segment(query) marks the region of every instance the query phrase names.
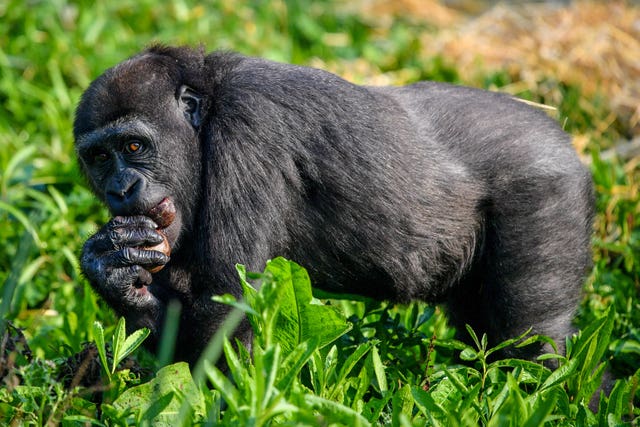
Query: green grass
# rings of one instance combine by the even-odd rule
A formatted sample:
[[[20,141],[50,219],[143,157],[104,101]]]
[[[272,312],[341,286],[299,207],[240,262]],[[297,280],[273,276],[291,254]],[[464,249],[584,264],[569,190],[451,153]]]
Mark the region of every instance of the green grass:
[[[211,354],[223,352],[229,363],[234,383],[227,380],[210,364],[199,366],[192,381],[182,365],[172,365],[151,379],[162,364],[141,350],[134,355],[147,370],[141,374],[127,357],[119,370],[98,370],[108,387],[87,386],[67,390],[60,371],[89,341],[102,343],[93,325],[99,321],[109,342],[117,323],[113,314],[91,291],[79,272],[77,257],[83,241],[109,218],[87,188],[75,162],[71,129],[74,108],[84,88],[102,71],[153,42],[204,45],[209,50],[220,48],[306,65],[318,57],[330,68],[346,70],[361,58],[368,66],[349,73],[357,81],[385,72],[397,85],[425,78],[459,82],[455,64],[422,53],[419,34],[432,29],[401,18],[383,31],[340,3],[297,1],[267,2],[231,1],[191,2],[124,1],[30,2],[8,0],[0,4],[0,242],[0,315],[22,329],[25,339],[9,327],[15,350],[2,346],[0,365],[0,421],[38,425],[91,422],[101,426],[168,420],[177,413],[184,424],[208,421],[252,425],[295,423],[315,425],[350,425],[376,423],[395,425],[541,425],[637,425],[640,414],[640,284],[639,169],[636,161],[599,161],[598,148],[612,145],[605,132],[595,133],[609,113],[600,98],[583,100],[580,89],[558,81],[556,90],[563,95],[558,118],[569,131],[589,135],[598,211],[594,237],[594,266],[576,322],[582,330],[560,368],[552,372],[538,364],[514,360],[489,362],[481,336],[474,348],[452,341],[453,333],[441,311],[418,303],[400,307],[374,302],[331,301],[352,327],[330,343],[280,336],[277,315],[264,310],[253,321],[258,327],[253,359],[218,340]],[[606,360],[619,378],[610,399],[603,399],[595,414],[587,406],[588,394],[600,381],[593,369]],[[521,94],[529,99],[545,101],[553,76],[546,76],[544,92],[533,86]],[[503,75],[494,75],[485,77],[486,88],[512,83]],[[253,302],[254,309],[274,297],[264,289]],[[166,373],[172,372],[191,386],[180,390]],[[104,345],[104,358],[111,362],[113,346]],[[202,386],[204,378],[216,386],[212,389]],[[123,340],[121,332],[112,343]]]

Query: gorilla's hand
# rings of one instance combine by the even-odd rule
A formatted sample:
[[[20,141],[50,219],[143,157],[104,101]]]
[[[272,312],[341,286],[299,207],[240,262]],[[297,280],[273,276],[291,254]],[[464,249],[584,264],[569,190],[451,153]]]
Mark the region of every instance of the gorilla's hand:
[[[168,263],[169,257],[160,251],[145,249],[161,244],[164,237],[156,230],[157,224],[147,216],[117,216],[112,219],[85,243],[81,259],[82,269],[93,286],[119,314],[127,316],[134,310],[156,318],[161,304],[153,291],[151,269]]]

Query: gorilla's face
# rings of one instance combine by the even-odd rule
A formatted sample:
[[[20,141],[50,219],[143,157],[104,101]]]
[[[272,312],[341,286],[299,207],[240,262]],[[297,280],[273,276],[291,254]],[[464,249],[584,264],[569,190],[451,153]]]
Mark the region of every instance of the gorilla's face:
[[[184,231],[193,229],[193,217],[200,192],[201,156],[198,135],[201,99],[194,91],[178,82],[179,77],[156,57],[141,55],[110,69],[88,89],[79,107],[76,125],[76,147],[82,168],[99,198],[104,201],[114,216],[126,216],[145,215],[165,199],[171,200],[176,208],[175,219],[164,231],[172,248],[177,244]],[[83,108],[90,104],[94,108]]]

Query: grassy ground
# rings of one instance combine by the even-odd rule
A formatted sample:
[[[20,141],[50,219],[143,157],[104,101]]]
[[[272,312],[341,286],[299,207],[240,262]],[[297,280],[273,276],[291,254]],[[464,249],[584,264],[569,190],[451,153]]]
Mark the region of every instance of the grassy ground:
[[[267,2],[233,1],[31,1],[0,1],[0,242],[0,315],[23,330],[11,329],[0,347],[0,417],[5,423],[46,425],[84,423],[119,425],[147,420],[166,421],[176,410],[186,424],[205,420],[250,425],[290,422],[314,425],[379,423],[395,425],[512,424],[607,425],[639,424],[640,292],[639,161],[633,140],[640,135],[638,54],[640,8],[618,2],[606,5],[584,2],[562,8],[491,9],[478,17],[469,16],[475,1],[462,10],[447,9],[433,1],[313,2],[302,0]],[[352,322],[352,329],[332,343],[286,342],[266,325],[257,336],[254,364],[239,363],[234,371],[235,384],[227,382],[210,366],[203,366],[199,375],[216,385],[214,392],[198,385],[179,366],[174,368],[191,392],[178,393],[170,375],[148,382],[149,376],[129,359],[126,371],[109,370],[97,353],[102,346],[95,320],[105,325],[107,342],[114,332],[117,319],[89,289],[79,272],[77,256],[84,240],[109,217],[82,182],[74,157],[71,125],[75,105],[83,89],[102,71],[153,42],[204,45],[209,50],[221,48],[329,69],[357,83],[402,84],[427,78],[502,90],[558,109],[552,113],[575,138],[575,147],[592,169],[597,190],[598,213],[593,241],[594,265],[576,323],[583,331],[574,341],[570,357],[555,372],[516,360],[488,366],[480,337],[477,348],[466,348],[450,340],[452,332],[439,310],[416,304],[406,307],[387,307],[383,304],[338,302],[342,314]],[[601,355],[619,379],[611,399],[603,399],[595,412],[585,405],[600,378],[592,375]],[[103,386],[87,380],[81,388],[70,388],[62,377],[74,377],[83,359],[77,352],[96,354],[88,370],[103,378]],[[138,390],[143,399],[161,403],[151,408],[133,400],[124,390]],[[165,391],[161,396],[135,389],[135,383],[152,384]],[[143,367],[155,369],[158,362],[139,350]],[[102,360],[125,355],[112,346]],[[255,323],[271,324],[268,310]],[[256,299],[258,306],[274,296],[267,293]],[[129,413],[127,407],[145,408]]]

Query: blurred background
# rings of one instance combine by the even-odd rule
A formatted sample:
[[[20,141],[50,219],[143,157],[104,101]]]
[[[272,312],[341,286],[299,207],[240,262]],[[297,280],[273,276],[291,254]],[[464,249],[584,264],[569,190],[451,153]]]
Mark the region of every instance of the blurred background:
[[[578,327],[588,324],[610,306],[616,309],[616,321],[609,354],[617,371],[627,376],[640,366],[640,230],[638,220],[640,142],[640,8],[633,2],[560,1],[526,2],[403,0],[308,1],[304,0],[269,1],[226,0],[192,1],[124,0],[120,1],[0,0],[0,284],[0,314],[22,328],[31,349],[38,357],[51,358],[72,354],[91,338],[90,325],[97,319],[113,326],[113,315],[93,294],[79,272],[77,258],[83,241],[109,217],[90,193],[78,171],[73,149],[72,126],[74,108],[83,90],[101,72],[152,43],[202,45],[206,50],[225,49],[328,70],[358,84],[399,85],[426,79],[452,82],[510,93],[541,105],[573,135],[575,148],[593,171],[597,189],[598,214],[594,237],[594,269],[585,286],[585,296],[577,321]]]

